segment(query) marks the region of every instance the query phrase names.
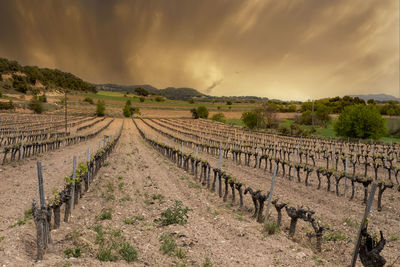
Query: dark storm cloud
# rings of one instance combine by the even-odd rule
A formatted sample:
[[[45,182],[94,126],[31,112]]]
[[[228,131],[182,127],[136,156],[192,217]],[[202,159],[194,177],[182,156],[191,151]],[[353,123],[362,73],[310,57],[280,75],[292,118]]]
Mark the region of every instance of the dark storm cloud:
[[[15,59],[23,63],[57,68],[74,73],[89,81],[100,83],[142,84],[148,83],[158,87],[177,86],[192,87],[218,95],[254,95],[290,99],[303,99],[326,96],[362,93],[385,92],[397,95],[398,65],[398,0],[377,1],[373,0],[271,0],[255,1],[230,0],[120,1],[45,1],[0,1],[0,56]]]

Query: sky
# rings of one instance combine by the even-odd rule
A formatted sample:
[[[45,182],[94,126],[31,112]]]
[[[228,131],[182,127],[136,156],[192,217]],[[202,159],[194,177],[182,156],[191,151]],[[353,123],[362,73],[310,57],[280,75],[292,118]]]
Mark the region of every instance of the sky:
[[[122,0],[118,1],[70,0],[1,0],[0,5],[0,57],[17,60],[24,65],[55,68],[72,73],[87,81],[95,83],[111,83],[127,85],[150,84],[158,88],[172,87],[190,87],[211,95],[249,95],[288,100],[303,100],[357,94],[386,93],[399,97],[399,0],[172,0]]]

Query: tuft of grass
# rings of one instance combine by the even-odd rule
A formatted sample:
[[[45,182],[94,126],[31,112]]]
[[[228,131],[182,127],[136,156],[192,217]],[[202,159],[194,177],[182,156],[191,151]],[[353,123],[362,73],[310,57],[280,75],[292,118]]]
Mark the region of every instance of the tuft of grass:
[[[152,197],[153,200],[159,200],[160,203],[164,198],[165,197],[160,194],[153,194]]]
[[[101,220],[111,220],[112,218],[112,213],[110,209],[104,209],[100,215],[99,218]]]
[[[126,201],[130,201],[131,200],[130,196],[127,196],[123,197],[119,200],[122,202]]]
[[[121,235],[121,231],[120,230],[116,230],[112,232],[112,235],[115,237],[120,237]]]
[[[175,201],[175,203],[173,207],[172,208],[168,208],[166,211],[162,212],[161,217],[160,219],[156,219],[155,222],[161,222],[161,225],[166,226],[173,224],[176,224],[183,225],[188,222],[187,221],[188,216],[187,212],[191,210],[187,207],[183,208],[183,203],[180,201]]]
[[[93,228],[93,229],[97,234],[95,243],[98,244],[102,244],[104,241],[104,236],[101,225],[95,225]]]
[[[118,180],[122,180],[124,178],[122,176],[118,176],[117,178]]]
[[[323,240],[326,241],[346,241],[350,239],[344,234],[340,231],[332,231],[330,232],[329,232],[323,236]]]
[[[212,267],[213,266],[210,258],[206,257],[205,260],[204,265],[203,263],[203,267]]]
[[[398,234],[394,234],[390,236],[389,240],[391,241],[395,241],[399,240],[399,235]]]
[[[96,256],[96,257],[99,261],[108,262],[116,261],[117,259],[117,257],[113,255],[112,251],[112,247],[100,247],[98,252]]]
[[[186,252],[181,248],[177,248],[174,252],[173,254],[178,258],[180,259],[184,259],[186,256]]]
[[[175,241],[170,234],[171,233],[164,233],[160,238],[160,240],[162,244],[160,248],[160,252],[161,251],[165,254],[172,255],[172,254],[175,250],[177,246]]]
[[[277,223],[272,221],[267,220],[263,225],[263,231],[265,235],[274,235],[279,229],[279,227]]]
[[[353,221],[349,218],[345,218],[344,221],[348,226],[356,228],[358,227],[356,222]]]
[[[78,247],[77,247],[73,249],[69,248],[65,250],[64,251],[65,256],[68,258],[74,257],[75,258],[79,258],[81,255],[81,249]]]
[[[110,181],[107,185],[107,190],[109,193],[113,193],[115,191],[114,186],[115,185],[111,182]]]
[[[138,253],[129,243],[125,242],[123,242],[119,251],[119,253],[123,259],[129,263],[134,261],[138,260]]]
[[[29,210],[25,210],[24,213],[24,220],[28,220],[33,218],[32,209],[27,209]]]
[[[122,182],[118,184],[119,190],[121,190],[122,191],[125,184],[126,183]]]
[[[324,264],[324,260],[320,258],[316,257],[318,256],[313,256],[312,258],[317,266],[322,265]]]

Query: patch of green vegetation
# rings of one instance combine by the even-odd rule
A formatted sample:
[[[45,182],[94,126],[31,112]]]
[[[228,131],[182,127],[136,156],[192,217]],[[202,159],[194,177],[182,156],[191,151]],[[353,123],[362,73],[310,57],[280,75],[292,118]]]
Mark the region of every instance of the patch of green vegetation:
[[[69,248],[65,250],[64,251],[65,256],[68,258],[74,257],[75,258],[79,258],[81,255],[81,249],[78,247],[74,248]]]
[[[344,234],[340,231],[329,231],[331,232],[327,232],[323,237],[323,240],[326,241],[345,241],[349,240],[349,237]]]
[[[279,232],[279,227],[277,223],[269,220],[267,220],[263,225],[263,233],[266,235],[274,235],[278,230]]]
[[[204,265],[203,263],[203,267],[212,267],[213,266],[210,258],[206,257],[205,260]]]
[[[162,253],[165,254],[172,255],[172,254],[175,250],[177,247],[177,245],[170,233],[164,233],[160,238],[161,244],[160,251],[164,252]]]
[[[117,260],[117,258],[112,252],[112,247],[110,246],[105,247],[101,246],[99,249],[98,253],[97,253],[96,257],[99,261],[108,262],[112,262]]]
[[[106,209],[102,210],[102,211],[99,217],[100,220],[111,220],[112,218],[112,213],[111,209]]]
[[[131,201],[131,200],[130,196],[125,196],[121,198],[120,201],[123,202],[127,201]]]
[[[164,198],[165,197],[160,194],[153,194],[152,197],[153,200],[159,200],[160,203]]]
[[[172,224],[176,224],[183,225],[188,222],[187,221],[188,215],[187,213],[191,210],[187,207],[183,208],[183,203],[180,201],[175,201],[174,206],[170,208],[169,208],[161,214],[161,218],[157,219],[155,219],[155,222],[160,222],[162,226],[167,226]]]
[[[312,258],[315,263],[317,266],[322,265],[324,264],[324,260],[314,255]]]
[[[357,222],[353,221],[349,218],[345,218],[344,221],[348,226],[356,228],[358,227]]]
[[[104,239],[104,234],[102,228],[102,226],[100,225],[95,225],[93,228],[93,229],[97,234],[95,243],[98,244],[99,244],[103,243]]]
[[[391,241],[395,241],[399,240],[399,234],[392,234],[389,239]]]
[[[125,184],[126,183],[122,182],[118,184],[119,189],[122,191]]]
[[[129,263],[134,261],[138,260],[138,253],[129,243],[125,242],[123,242],[120,246],[120,248],[119,253],[124,260]]]

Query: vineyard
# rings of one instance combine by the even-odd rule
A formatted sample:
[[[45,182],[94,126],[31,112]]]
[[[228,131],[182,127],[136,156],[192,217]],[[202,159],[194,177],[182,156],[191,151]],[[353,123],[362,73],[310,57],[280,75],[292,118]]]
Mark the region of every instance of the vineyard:
[[[79,116],[69,117],[67,123],[63,116],[20,115],[2,114],[0,120],[1,178],[0,205],[8,208],[0,214],[0,263],[6,266],[26,266],[38,261],[40,266],[100,265],[99,261],[110,261],[122,265],[133,262],[142,266],[170,265],[177,266],[315,266],[346,266],[350,264],[359,233],[361,235],[360,256],[356,265],[399,264],[400,246],[400,177],[400,144],[384,144],[283,136],[253,131],[205,120],[173,119],[116,119]],[[367,228],[358,233],[361,221],[372,200]]]

